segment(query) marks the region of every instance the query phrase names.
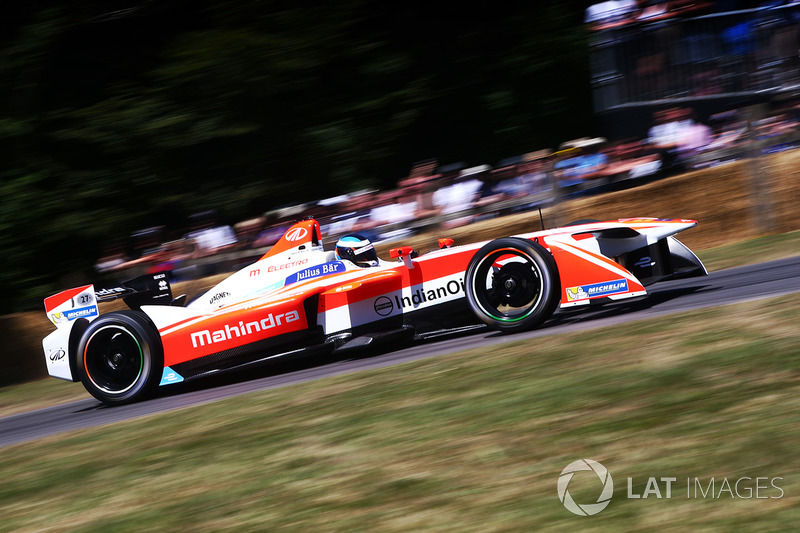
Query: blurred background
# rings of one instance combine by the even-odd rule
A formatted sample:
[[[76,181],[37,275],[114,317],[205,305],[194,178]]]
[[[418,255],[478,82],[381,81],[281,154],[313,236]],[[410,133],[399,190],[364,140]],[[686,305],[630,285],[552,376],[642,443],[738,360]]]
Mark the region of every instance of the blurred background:
[[[328,243],[345,233],[360,232],[379,242],[392,242],[429,229],[454,227],[505,214],[529,211],[568,198],[607,193],[681,173],[797,147],[800,85],[798,26],[800,7],[793,2],[692,1],[512,2],[500,6],[467,2],[454,5],[346,1],[335,4],[309,2],[96,0],[70,3],[41,1],[2,3],[0,20],[2,164],[0,174],[1,313],[41,308],[42,298],[76,284],[169,269],[178,281],[223,272],[259,257],[294,220],[310,215],[320,219]]]

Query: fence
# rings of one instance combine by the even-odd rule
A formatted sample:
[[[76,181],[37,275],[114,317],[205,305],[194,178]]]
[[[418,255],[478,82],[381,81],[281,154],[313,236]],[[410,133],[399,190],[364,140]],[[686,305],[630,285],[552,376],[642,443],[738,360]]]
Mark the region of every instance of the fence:
[[[661,103],[737,97],[750,97],[793,92],[800,89],[800,59],[798,55],[800,4],[713,14],[687,19],[668,19],[652,23],[634,23],[593,33],[591,43],[592,84],[595,110],[601,112],[631,106],[651,105]]]

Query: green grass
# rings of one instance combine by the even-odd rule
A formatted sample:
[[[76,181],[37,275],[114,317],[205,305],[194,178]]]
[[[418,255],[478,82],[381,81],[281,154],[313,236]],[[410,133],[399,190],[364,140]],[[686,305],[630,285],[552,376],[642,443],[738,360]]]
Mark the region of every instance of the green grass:
[[[87,398],[91,397],[80,383],[73,383],[51,378],[47,378],[21,384],[0,387],[0,418],[37,409]]]
[[[516,342],[244,396],[203,406],[5,448],[0,459],[0,529],[12,531],[412,531],[655,530],[789,530],[800,520],[800,463],[796,451],[800,430],[800,342],[796,326],[800,316],[800,294],[604,329]],[[557,499],[556,482],[564,466],[581,457],[603,462],[615,480],[614,498],[608,508],[595,517],[578,517],[568,512]],[[687,498],[686,479],[734,481],[742,477],[780,477],[781,499]],[[635,493],[642,493],[649,477],[678,477],[671,499],[627,499],[626,479],[631,476]],[[577,475],[570,489],[582,504],[599,495],[599,483]]]
[[[478,350],[251,395],[153,417],[4,448],[0,461],[0,531],[287,530],[358,531],[389,530],[508,531],[544,529],[653,530],[791,530],[799,517],[800,465],[794,454],[800,416],[797,320],[800,316],[799,295],[774,300],[743,304],[664,319],[504,345],[487,352]],[[593,458],[608,467],[616,483],[612,504],[596,517],[576,517],[565,510],[556,497],[556,480],[563,467],[577,458]],[[797,254],[800,231],[699,252],[711,271]],[[79,384],[48,380],[0,389],[0,416],[88,396]],[[686,480],[736,479],[782,476],[783,499],[687,498]],[[634,493],[641,494],[649,477],[677,477],[672,499],[626,499],[626,478],[633,478]],[[569,490],[581,504],[596,498],[599,484],[590,477],[576,475]]]
[[[800,254],[800,231],[789,232],[789,233],[770,235],[733,244],[699,251],[697,255],[704,263],[709,271],[717,270],[790,257]]]

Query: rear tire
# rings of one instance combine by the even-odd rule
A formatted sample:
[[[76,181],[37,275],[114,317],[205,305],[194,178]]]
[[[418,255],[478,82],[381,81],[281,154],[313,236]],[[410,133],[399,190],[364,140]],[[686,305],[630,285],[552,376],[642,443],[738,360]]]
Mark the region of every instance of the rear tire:
[[[122,404],[145,398],[156,386],[163,368],[163,355],[161,342],[156,328],[144,313],[136,311],[119,311],[103,315],[93,321],[82,335],[76,352],[78,375],[86,390],[97,399],[107,404]]]
[[[467,300],[472,310],[480,320],[492,328],[506,332],[514,332],[532,329],[551,316],[559,302],[560,284],[556,263],[551,254],[541,245],[527,239],[508,237],[492,241],[483,246],[473,257],[468,266],[465,280]]]

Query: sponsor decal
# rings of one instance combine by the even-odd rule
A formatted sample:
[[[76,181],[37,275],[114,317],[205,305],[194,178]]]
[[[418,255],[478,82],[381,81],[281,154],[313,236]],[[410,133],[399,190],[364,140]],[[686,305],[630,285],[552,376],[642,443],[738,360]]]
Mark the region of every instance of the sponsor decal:
[[[209,304],[212,305],[230,296],[232,294],[226,291],[223,291],[212,296],[209,301]]]
[[[59,324],[65,321],[66,321],[66,319],[61,312],[54,312],[56,313],[51,313],[50,318],[52,323],[57,326]]]
[[[96,295],[101,297],[106,296],[111,296],[127,292],[127,289],[120,287],[115,287],[111,288],[103,288],[96,291]]]
[[[303,259],[286,263],[277,266],[271,265],[268,267],[267,272],[274,272],[278,271],[292,268],[304,265],[309,261],[308,257]],[[260,274],[260,269],[251,271],[250,275],[252,276]]]
[[[385,296],[379,296],[374,302],[374,309],[377,314],[381,316],[388,316],[394,309],[394,305],[391,299]]]
[[[98,309],[96,305],[87,307],[69,310],[63,312],[64,317],[69,321],[74,320],[78,318],[83,318],[98,315]]]
[[[91,292],[85,292],[75,297],[73,301],[73,308],[76,304],[79,305],[86,306],[90,305],[94,303],[94,298]]]
[[[308,235],[308,230],[305,228],[299,227],[293,229],[286,233],[285,237],[287,241],[294,242],[302,239]]]
[[[394,302],[399,310],[409,307],[415,308],[425,303],[447,298],[457,295],[465,295],[465,285],[463,279],[459,280],[450,280],[445,284],[440,286],[429,288],[418,288],[409,296],[405,296],[401,297],[397,295],[394,296]]]
[[[345,272],[346,270],[345,264],[339,261],[335,261],[312,267],[299,271],[287,277],[285,283],[286,285],[300,281],[302,281],[313,278],[338,273]]]
[[[163,370],[161,382],[160,382],[159,386],[182,382],[184,379],[182,376],[173,370],[169,366],[165,366]]]
[[[624,292],[628,292],[628,282],[624,279],[567,288],[566,291],[568,301],[574,301]]]
[[[236,338],[243,338],[278,326],[296,321],[300,319],[298,312],[294,310],[287,313],[282,313],[275,315],[271,313],[262,319],[245,323],[241,320],[238,325],[226,325],[221,329],[214,331],[204,330],[192,333],[190,335],[193,348],[204,347],[202,346],[223,342]]]
[[[355,288],[359,286],[360,285],[354,284],[346,284],[348,285],[343,285],[339,286],[334,289],[335,292],[338,293],[350,290]]]
[[[374,248],[373,244],[369,244],[367,245],[353,250],[354,254],[357,256],[367,251],[373,250]]]
[[[60,360],[64,358],[66,354],[65,350],[61,349],[58,350],[50,354],[49,359],[54,362]]]

